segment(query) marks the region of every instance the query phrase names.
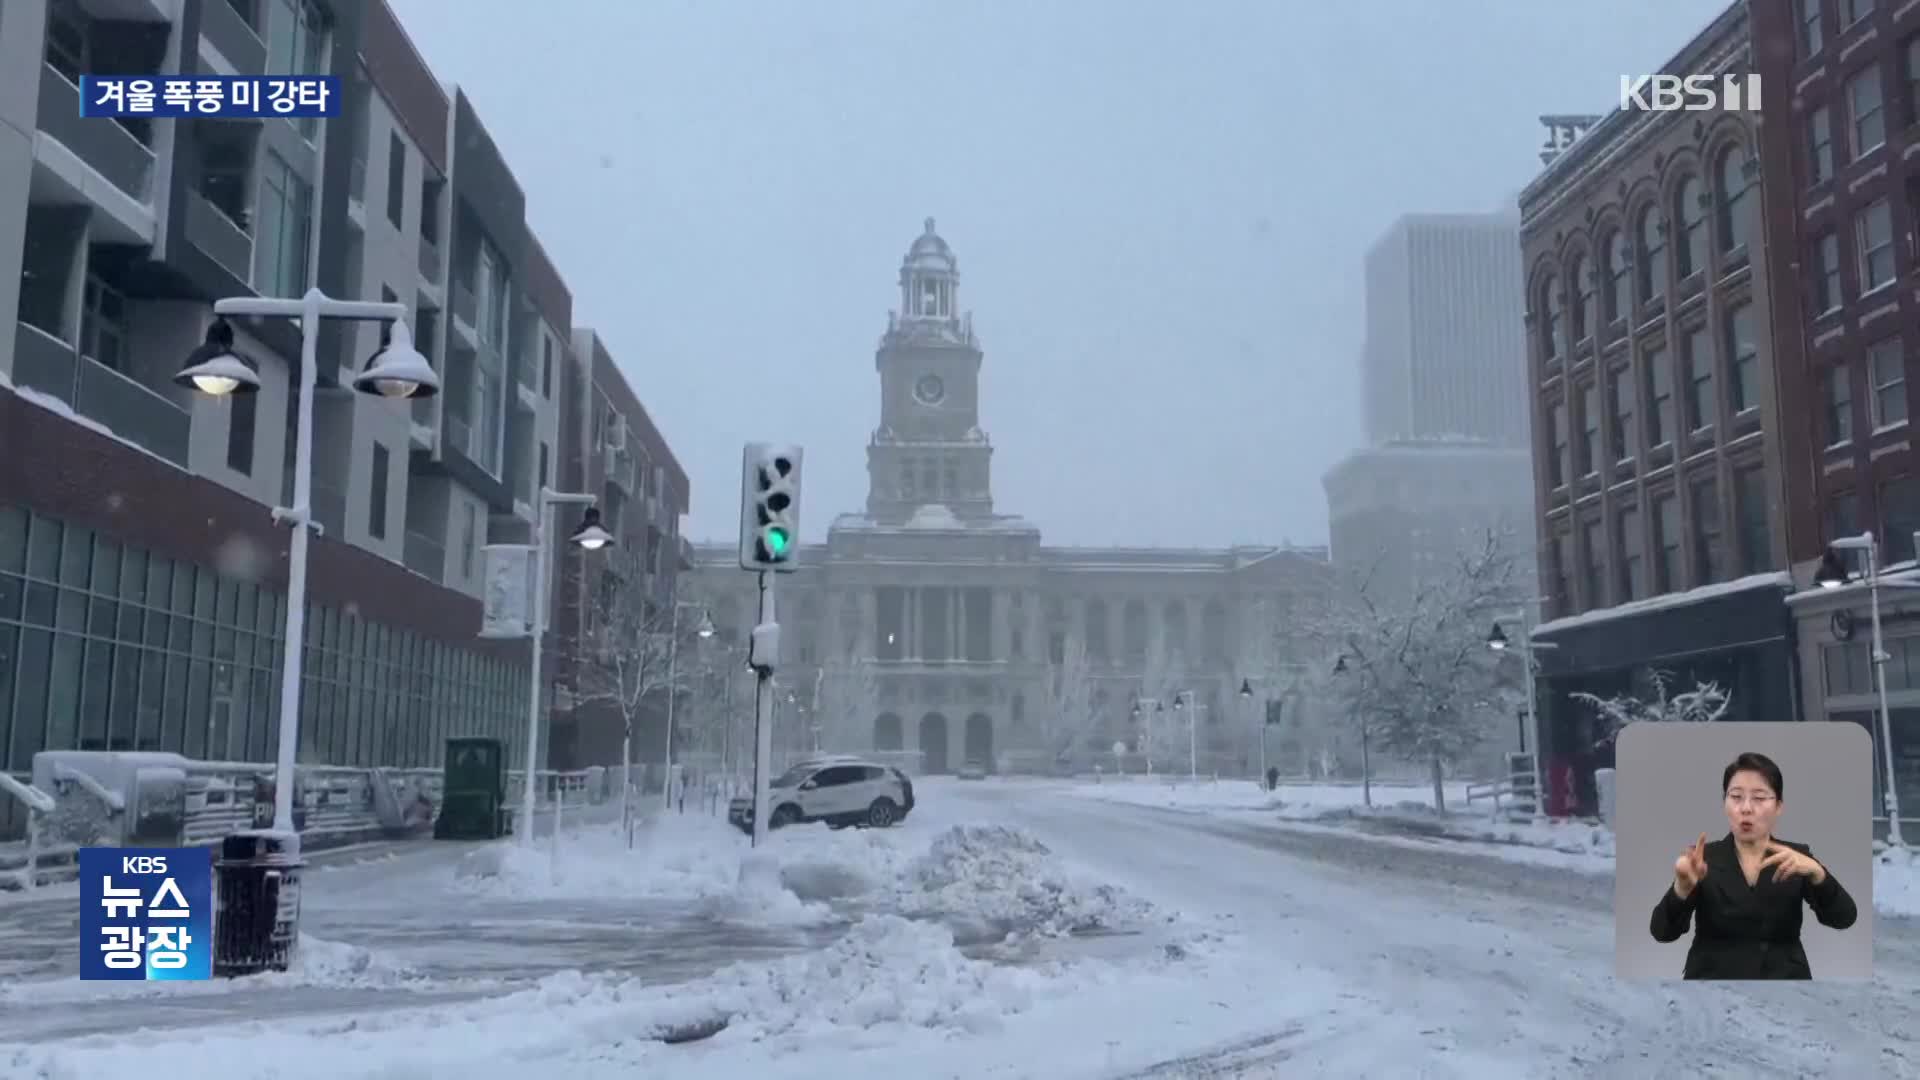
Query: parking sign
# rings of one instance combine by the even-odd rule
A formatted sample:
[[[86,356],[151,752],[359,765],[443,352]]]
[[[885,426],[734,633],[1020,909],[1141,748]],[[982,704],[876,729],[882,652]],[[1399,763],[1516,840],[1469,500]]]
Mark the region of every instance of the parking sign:
[[[213,932],[212,853],[207,847],[183,848],[83,848],[79,853],[81,899],[79,972],[81,980],[156,981],[205,980],[211,977]]]

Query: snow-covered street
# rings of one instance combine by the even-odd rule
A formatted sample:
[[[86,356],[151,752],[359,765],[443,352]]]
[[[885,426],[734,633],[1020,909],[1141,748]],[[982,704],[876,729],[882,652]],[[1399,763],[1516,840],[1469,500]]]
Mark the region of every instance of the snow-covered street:
[[[573,1077],[828,1077],[859,1069],[916,1077],[1351,1076],[1489,1077],[1917,1075],[1920,1051],[1903,1021],[1920,999],[1920,938],[1911,922],[1880,919],[1874,985],[1633,986],[1612,978],[1611,882],[1604,876],[1324,828],[1287,828],[1084,798],[1062,783],[927,781],[916,815],[887,832],[806,828],[777,834],[766,859],[743,859],[737,835],[710,821],[672,823],[631,855],[608,833],[572,839],[555,875],[543,849],[500,856],[449,844],[311,875],[303,970],[241,984],[81,984],[69,977],[8,983],[0,1001],[0,1076],[52,1078],[220,1074],[265,1077],[524,1077],[530,1069]],[[0,905],[4,952],[46,927],[45,956],[72,956],[72,905],[43,899]],[[725,1017],[731,1026],[708,1040],[671,1046],[651,1037],[682,1024]],[[1014,949],[986,945],[1008,931],[1042,931]],[[133,1039],[124,1027],[167,1025]],[[1044,931],[1102,929],[1062,939]]]

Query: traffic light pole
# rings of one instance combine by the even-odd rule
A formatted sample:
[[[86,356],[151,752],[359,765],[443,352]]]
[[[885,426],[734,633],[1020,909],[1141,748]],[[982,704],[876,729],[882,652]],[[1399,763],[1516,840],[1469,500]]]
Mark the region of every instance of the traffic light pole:
[[[753,822],[752,843],[756,848],[766,842],[771,811],[769,788],[773,752],[774,656],[755,656],[754,671],[756,676]],[[762,571],[758,574],[759,592],[758,627],[777,626],[777,616],[773,572]]]

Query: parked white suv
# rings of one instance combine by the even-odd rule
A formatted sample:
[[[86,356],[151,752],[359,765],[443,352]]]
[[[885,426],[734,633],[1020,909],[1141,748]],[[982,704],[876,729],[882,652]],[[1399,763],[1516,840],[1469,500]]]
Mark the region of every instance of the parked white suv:
[[[900,770],[856,757],[826,757],[799,762],[769,784],[770,828],[820,820],[835,826],[887,827],[904,819],[916,804],[912,783]],[[752,798],[735,798],[729,803],[729,821],[744,831],[752,832]]]

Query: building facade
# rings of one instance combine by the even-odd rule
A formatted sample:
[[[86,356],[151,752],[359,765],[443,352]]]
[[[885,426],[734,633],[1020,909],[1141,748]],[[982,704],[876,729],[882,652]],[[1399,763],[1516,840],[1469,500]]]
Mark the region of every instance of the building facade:
[[[1369,250],[1365,262],[1366,333],[1361,373],[1367,443],[1324,474],[1333,564],[1355,582],[1363,578],[1374,600],[1393,604],[1411,599],[1425,574],[1449,572],[1464,554],[1483,545],[1489,529],[1505,535],[1509,554],[1526,566],[1533,560],[1532,493],[1525,382],[1518,216],[1507,214],[1423,214],[1403,217]]]
[[[692,566],[692,551],[679,526],[690,506],[689,478],[594,329],[575,328],[569,350],[561,476],[566,491],[595,494],[603,525],[615,538],[615,545],[598,553],[561,552],[555,569],[554,664],[550,674],[561,688],[554,715],[552,761],[562,769],[621,762],[627,714],[603,693],[595,693],[595,674],[611,615],[627,607],[636,615],[626,623],[671,632],[681,573]],[[663,746],[667,711],[664,693],[647,692],[637,702],[634,742],[641,747]],[[639,654],[649,665],[661,658],[649,649]],[[557,533],[573,527],[563,518]]]
[[[1882,565],[1911,566],[1920,522],[1920,479],[1910,426],[1914,405],[1917,293],[1916,229],[1920,219],[1920,8],[1812,0],[1794,5],[1753,5],[1755,68],[1766,84],[1793,86],[1791,100],[1770,105],[1759,139],[1770,266],[1785,286],[1774,291],[1777,378],[1782,399],[1808,403],[1781,415],[1782,458],[1793,465],[1784,473],[1786,553],[1798,582],[1806,587],[1826,546],[1837,538],[1873,533]],[[1885,746],[1869,656],[1869,590],[1855,587],[1801,591],[1792,601],[1803,678],[1800,704],[1806,718],[1860,722],[1875,739],[1874,812],[1884,818]],[[1888,590],[1881,596],[1889,662],[1881,665],[1887,692],[1887,719],[1904,822],[1920,812],[1920,667],[1910,668],[1904,657],[1920,648],[1920,608],[1906,591]]]
[[[518,761],[526,715],[526,644],[479,641],[482,546],[525,538],[534,481],[558,445],[566,363],[543,358],[571,342],[571,297],[524,224],[524,197],[466,95],[438,83],[383,2],[189,0],[108,5],[26,0],[0,6],[0,282],[0,312],[12,325],[0,339],[0,770],[23,771],[43,748],[168,750],[202,758],[266,760],[276,739],[288,541],[267,510],[291,502],[299,334],[288,320],[234,319],[238,350],[259,366],[261,392],[217,399],[188,394],[171,379],[212,322],[211,301],[233,295],[297,296],[314,286],[331,296],[398,301],[412,310],[416,345],[442,374],[442,394],[409,405],[341,391],[381,341],[378,326],[327,324],[319,341],[311,506],[320,531],[311,544],[300,760],[344,764],[431,765],[449,734],[501,735]],[[76,81],[82,72],[332,73],[344,79],[343,115],[327,120],[78,120]]]
[[[1792,389],[1776,383],[1770,232],[1763,228],[1754,114],[1618,111],[1604,118],[1550,164],[1521,195],[1542,603],[1541,703],[1550,785],[1572,776],[1578,790],[1550,792],[1564,806],[1592,806],[1591,768],[1610,763],[1611,746],[1595,747],[1592,710],[1568,697],[1582,691],[1605,696],[1642,690],[1649,671],[1662,671],[1684,686],[1713,681],[1731,693],[1730,719],[1793,719],[1797,694],[1792,627],[1785,608],[1787,555],[1781,431]],[[1752,71],[1746,4],[1735,4],[1661,69],[1714,74]]]
[[[928,772],[945,772],[970,759],[993,769],[1047,769],[1064,759],[1112,764],[1115,743],[1129,768],[1150,756],[1159,768],[1186,768],[1190,741],[1200,769],[1245,772],[1257,759],[1260,700],[1294,691],[1308,648],[1288,635],[1305,632],[1328,599],[1325,550],[1274,548],[1211,550],[1106,549],[1046,547],[1037,524],[996,509],[992,485],[993,446],[983,426],[979,376],[985,354],[960,301],[957,259],[929,219],[900,266],[900,303],[878,345],[879,418],[867,446],[869,492],[864,510],[835,517],[825,543],[803,545],[801,568],[776,583],[782,636],[780,745],[902,754]],[[754,577],[738,569],[736,543],[695,548],[696,592],[720,632],[709,645],[730,666],[758,610]]]
[[[1492,214],[1422,214],[1400,217],[1365,257],[1366,330],[1362,370],[1367,445],[1469,439],[1521,450],[1529,448],[1527,394],[1516,359],[1523,353],[1519,219],[1514,212]]]

